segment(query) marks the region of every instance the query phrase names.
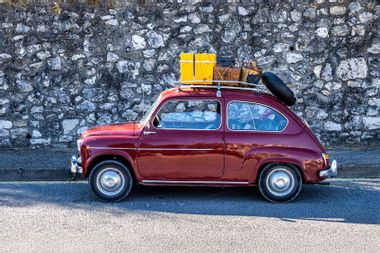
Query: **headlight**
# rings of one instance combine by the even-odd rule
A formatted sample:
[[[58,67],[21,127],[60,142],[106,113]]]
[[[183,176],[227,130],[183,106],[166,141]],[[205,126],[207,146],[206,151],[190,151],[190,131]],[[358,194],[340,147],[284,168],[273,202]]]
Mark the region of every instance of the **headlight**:
[[[77,141],[77,149],[80,154],[81,145],[82,141],[80,139],[78,140]]]

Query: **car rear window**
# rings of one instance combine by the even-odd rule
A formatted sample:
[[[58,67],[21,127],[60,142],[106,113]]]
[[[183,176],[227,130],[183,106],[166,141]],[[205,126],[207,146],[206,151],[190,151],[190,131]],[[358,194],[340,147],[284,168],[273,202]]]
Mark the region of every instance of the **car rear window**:
[[[218,129],[221,124],[221,120],[220,105],[217,100],[207,100],[195,99],[193,100],[172,100],[164,104],[160,111],[157,113],[153,123],[156,128],[169,129],[186,129],[205,130],[209,130]]]
[[[233,101],[228,104],[228,128],[231,130],[243,130],[264,131],[268,131],[279,132],[284,130],[287,125],[287,119],[281,114],[275,110],[271,108],[261,104],[249,102],[237,101]]]

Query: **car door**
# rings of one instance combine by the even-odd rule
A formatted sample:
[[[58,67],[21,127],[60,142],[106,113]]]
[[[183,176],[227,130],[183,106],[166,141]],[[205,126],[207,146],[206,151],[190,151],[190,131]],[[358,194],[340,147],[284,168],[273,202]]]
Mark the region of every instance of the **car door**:
[[[204,180],[217,179],[222,176],[224,167],[224,128],[221,110],[222,106],[222,98],[173,98],[163,102],[147,123],[141,134],[138,147],[138,161],[139,173],[144,179],[165,180]]]
[[[242,176],[238,173],[246,173],[242,170],[248,154],[252,149],[256,149],[262,147],[269,147],[274,144],[283,142],[284,138],[290,138],[283,135],[282,133],[288,124],[288,119],[276,110],[266,105],[251,101],[246,101],[232,100],[228,102],[226,110],[226,133],[225,137],[226,149],[225,173],[227,176],[232,175],[236,177]],[[256,159],[253,163],[259,162]]]

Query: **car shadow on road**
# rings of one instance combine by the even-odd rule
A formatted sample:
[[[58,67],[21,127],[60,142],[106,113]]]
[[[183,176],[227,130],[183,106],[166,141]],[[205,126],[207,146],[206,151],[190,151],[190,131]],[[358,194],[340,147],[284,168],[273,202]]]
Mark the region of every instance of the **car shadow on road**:
[[[21,183],[0,183],[0,207],[18,207],[25,208],[32,205],[57,205],[66,208],[87,210],[93,212],[104,212],[115,215],[126,215],[130,212],[139,212],[149,215],[166,213],[181,214],[241,216],[277,218],[289,222],[296,222],[302,220],[370,224],[380,224],[380,180],[371,181],[372,185],[366,181],[356,180],[348,184],[343,181],[334,183],[328,186],[316,185],[306,185],[297,199],[291,203],[281,204],[276,204],[268,202],[262,198],[257,187],[245,188],[228,188],[190,187],[151,187],[137,186],[127,199],[118,203],[104,203],[98,200],[90,191],[86,182],[73,182],[39,183],[35,182]]]

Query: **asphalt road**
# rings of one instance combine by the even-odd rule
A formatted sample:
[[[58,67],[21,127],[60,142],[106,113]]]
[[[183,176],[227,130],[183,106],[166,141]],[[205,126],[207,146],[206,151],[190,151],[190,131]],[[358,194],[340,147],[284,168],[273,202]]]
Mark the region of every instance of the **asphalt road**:
[[[271,204],[262,199],[257,188],[233,188],[137,187],[126,201],[113,204],[99,202],[90,191],[86,182],[0,182],[0,252],[259,252],[380,252],[380,179],[340,179],[331,181],[329,186],[318,185],[306,186],[297,200],[288,204]]]

